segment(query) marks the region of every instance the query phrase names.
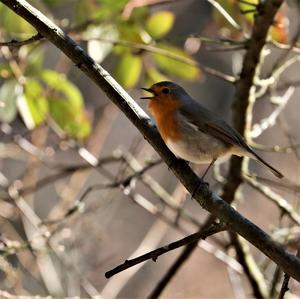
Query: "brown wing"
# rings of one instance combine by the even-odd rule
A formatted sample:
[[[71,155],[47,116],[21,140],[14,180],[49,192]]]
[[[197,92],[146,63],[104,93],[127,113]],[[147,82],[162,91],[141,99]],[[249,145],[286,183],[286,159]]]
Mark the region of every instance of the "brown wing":
[[[179,112],[187,121],[200,131],[204,133],[209,134],[214,137],[230,145],[240,147],[248,151],[251,151],[251,148],[246,144],[241,135],[224,121],[216,116],[206,108],[195,102],[193,103],[197,104],[190,107],[187,105],[180,107]]]
[[[228,144],[233,146],[237,146],[252,154],[257,160],[269,167],[275,176],[282,178],[283,176],[279,171],[274,168],[268,163],[261,158],[251,147],[246,144],[241,135],[224,121],[216,116],[211,112],[207,109],[194,101],[191,101],[179,108],[179,113],[181,114],[196,128],[204,133],[210,134],[212,136]]]

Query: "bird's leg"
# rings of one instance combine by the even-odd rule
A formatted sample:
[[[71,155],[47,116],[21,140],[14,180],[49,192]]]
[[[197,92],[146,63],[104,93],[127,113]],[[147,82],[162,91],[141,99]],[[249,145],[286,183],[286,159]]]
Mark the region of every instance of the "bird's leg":
[[[213,166],[216,160],[216,158],[212,158],[214,159],[212,160],[207,168],[201,177],[202,182],[203,181],[210,168]]]
[[[204,179],[209,170],[214,164],[216,160],[216,158],[213,158],[213,159],[203,174],[200,179],[200,181],[196,188],[195,189],[192,193],[192,199],[196,193],[200,188],[202,185],[206,185],[208,188],[209,184],[210,183],[205,182]]]

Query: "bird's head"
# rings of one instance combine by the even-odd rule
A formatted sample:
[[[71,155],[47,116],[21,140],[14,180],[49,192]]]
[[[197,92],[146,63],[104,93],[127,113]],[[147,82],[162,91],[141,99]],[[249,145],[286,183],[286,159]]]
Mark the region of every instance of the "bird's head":
[[[177,84],[169,81],[163,81],[154,84],[149,88],[141,88],[144,90],[152,94],[153,95],[149,96],[141,97],[141,99],[148,99],[167,103],[170,102],[174,101],[181,102],[186,96],[187,95],[184,89]]]

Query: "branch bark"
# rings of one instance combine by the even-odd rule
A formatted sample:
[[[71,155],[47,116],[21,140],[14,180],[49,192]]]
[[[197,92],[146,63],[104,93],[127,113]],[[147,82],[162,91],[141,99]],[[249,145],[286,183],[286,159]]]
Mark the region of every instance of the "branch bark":
[[[147,140],[161,156],[169,167],[183,184],[189,192],[193,192],[200,182],[197,176],[185,162],[177,160],[164,144],[157,131],[152,125],[148,116],[110,75],[106,70],[96,63],[86,54],[82,48],[78,45],[58,27],[39,11],[23,0],[1,0],[1,2],[10,8],[36,28],[38,32],[50,41],[70,58],[76,66],[82,70],[87,76],[91,78],[122,111],[139,130]],[[240,214],[217,195],[212,192],[204,185],[199,188],[194,197],[195,199],[202,207],[227,224],[230,230],[239,234],[251,243],[281,267],[285,273],[286,273],[300,282],[300,259],[285,251],[281,245],[271,239],[267,234],[254,224]],[[279,0],[273,0],[269,2],[279,3]]]

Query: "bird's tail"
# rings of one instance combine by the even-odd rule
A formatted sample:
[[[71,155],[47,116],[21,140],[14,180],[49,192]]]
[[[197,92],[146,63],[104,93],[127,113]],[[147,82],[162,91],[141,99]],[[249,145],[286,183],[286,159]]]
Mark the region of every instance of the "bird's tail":
[[[269,168],[272,173],[277,177],[281,179],[282,177],[283,179],[284,175],[276,169],[273,167],[268,163],[262,159],[259,155],[255,153],[255,151],[251,149],[250,151],[257,160]]]

